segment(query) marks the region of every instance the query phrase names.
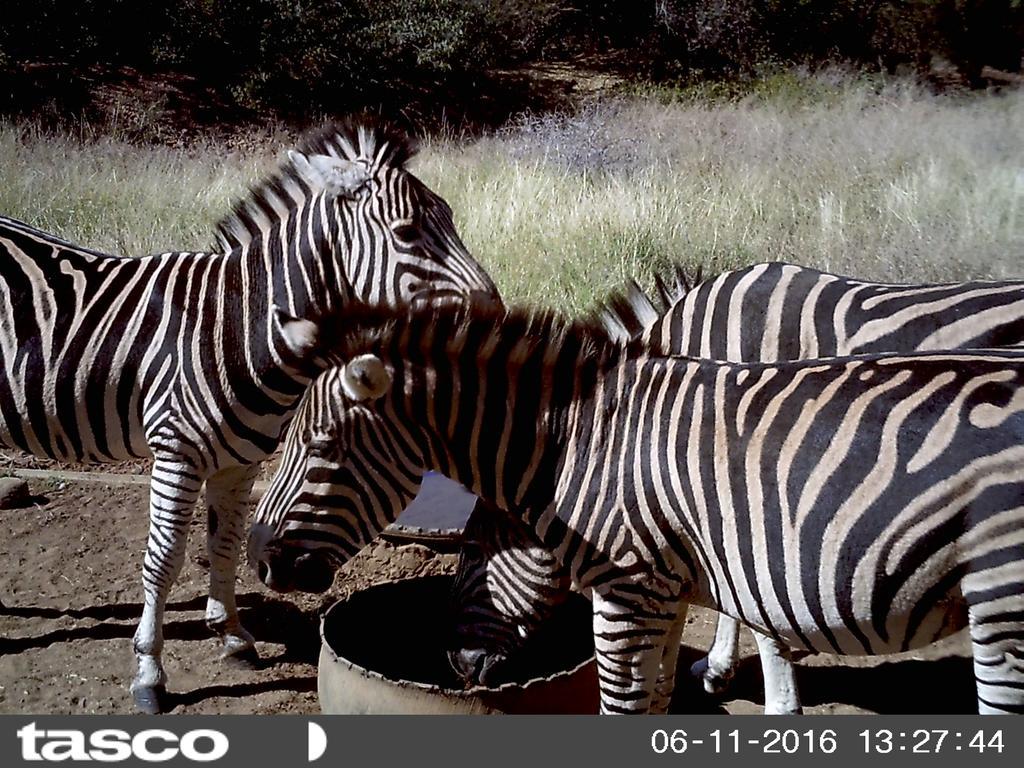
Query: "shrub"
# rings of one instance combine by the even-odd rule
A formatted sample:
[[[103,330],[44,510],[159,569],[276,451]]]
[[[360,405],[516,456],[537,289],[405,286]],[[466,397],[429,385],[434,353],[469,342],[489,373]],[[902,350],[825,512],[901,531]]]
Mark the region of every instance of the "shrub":
[[[531,106],[547,107],[526,74],[515,91],[500,88],[493,73],[541,57],[614,52],[625,74],[641,79],[690,83],[704,79],[740,79],[760,72],[763,64],[820,64],[837,59],[892,70],[907,63],[923,71],[937,55],[951,62],[977,84],[983,65],[1019,71],[1024,43],[1024,0],[592,0],[586,3],[567,0],[78,0],[34,0],[30,3],[6,3],[0,34],[0,112],[36,113],[56,101],[55,111],[77,113],[87,109],[95,81],[123,69],[189,76],[225,106],[288,117],[369,109],[421,117],[478,106],[481,101],[505,102],[506,114]]]
[[[548,0],[353,0],[85,0],[75,4],[40,0],[7,8],[0,32],[0,74],[5,70],[9,79],[44,64],[61,66],[73,80],[87,80],[91,69],[133,68],[145,71],[172,71],[192,76],[238,107],[283,113],[345,112],[408,99],[437,89],[444,81],[476,75],[494,67],[512,65],[537,52],[562,4]],[[46,90],[59,90],[52,82]]]

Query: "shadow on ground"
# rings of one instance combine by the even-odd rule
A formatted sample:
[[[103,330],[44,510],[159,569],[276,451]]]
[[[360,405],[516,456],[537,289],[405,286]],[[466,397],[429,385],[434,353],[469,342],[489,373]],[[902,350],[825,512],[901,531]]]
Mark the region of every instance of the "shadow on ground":
[[[143,607],[141,603],[116,603],[64,609],[34,606],[9,606],[0,604],[0,616],[54,620],[69,618],[78,621],[93,621],[97,622],[22,637],[0,638],[0,656],[77,640],[100,640],[132,637]],[[262,660],[257,667],[264,668],[284,662],[316,663],[319,651],[319,611],[304,611],[292,603],[256,592],[248,592],[237,596],[242,624],[261,641],[283,645],[285,650],[276,656]],[[202,619],[174,619],[176,613],[205,610],[206,597],[196,597],[189,600],[168,603],[164,632],[166,639],[193,641],[206,641],[213,636]]]
[[[806,708],[824,704],[842,703],[881,714],[976,714],[974,677],[971,659],[958,656],[948,656],[931,660],[904,659],[867,666],[797,666],[797,678],[802,704]],[[722,701],[742,699],[764,706],[764,689],[759,660],[756,655],[742,660],[728,691],[719,698],[706,693],[699,682],[689,676],[690,665],[705,655],[705,650],[682,647],[680,653],[676,688],[671,709],[674,713],[703,714],[726,713]]]

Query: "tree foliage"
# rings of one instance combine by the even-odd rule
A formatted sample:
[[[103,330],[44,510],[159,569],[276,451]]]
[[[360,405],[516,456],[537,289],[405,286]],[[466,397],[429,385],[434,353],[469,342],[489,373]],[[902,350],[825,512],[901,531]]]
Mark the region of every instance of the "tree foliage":
[[[129,69],[144,73],[176,73],[200,83],[226,107],[282,115],[347,112],[363,108],[443,110],[457,103],[503,98],[492,86],[494,72],[536,60],[613,52],[625,74],[655,80],[736,77],[750,74],[766,63],[820,63],[837,59],[866,66],[927,68],[935,56],[942,56],[973,81],[985,66],[1020,71],[1024,36],[1024,0],[77,0],[35,0],[29,3],[6,3],[0,33],[0,111],[33,111],[43,98],[58,99],[67,110],[86,100],[97,73]]]

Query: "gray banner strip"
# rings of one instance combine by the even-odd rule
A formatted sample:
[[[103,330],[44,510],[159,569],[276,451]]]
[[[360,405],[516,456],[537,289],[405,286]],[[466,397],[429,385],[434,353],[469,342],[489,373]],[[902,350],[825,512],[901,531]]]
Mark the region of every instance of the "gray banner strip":
[[[171,716],[152,718],[125,716],[0,716],[0,766],[41,765],[51,761],[180,766],[204,764],[252,768],[305,766],[425,765],[535,768],[552,765],[612,766],[619,767],[736,765],[821,766],[824,761],[839,761],[839,766],[979,766],[1024,765],[1024,731],[1018,718],[961,716],[835,716],[831,717],[685,716],[634,718],[563,717],[379,716],[268,717],[246,716]]]

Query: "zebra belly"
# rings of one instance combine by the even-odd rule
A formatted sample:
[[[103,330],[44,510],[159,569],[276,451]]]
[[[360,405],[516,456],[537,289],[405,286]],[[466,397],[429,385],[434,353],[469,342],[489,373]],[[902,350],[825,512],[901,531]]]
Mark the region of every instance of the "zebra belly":
[[[129,436],[127,440],[119,423],[116,429],[110,429],[98,440],[91,433],[75,428],[79,422],[69,428],[63,425],[60,420],[48,416],[34,424],[27,420],[10,424],[0,416],[0,446],[21,451],[36,456],[63,462],[90,463],[110,463],[152,457],[140,425],[134,430],[129,429]]]
[[[880,618],[872,618],[867,611],[859,611],[847,621],[827,620],[823,622],[809,614],[799,615],[781,610],[766,610],[764,615],[755,607],[741,615],[735,610],[723,611],[750,625],[753,629],[778,638],[791,648],[808,651],[844,655],[876,655],[898,653],[923,647],[956,633],[967,626],[967,604],[957,588],[922,610],[918,608],[919,603],[909,603],[905,606],[895,607]]]

